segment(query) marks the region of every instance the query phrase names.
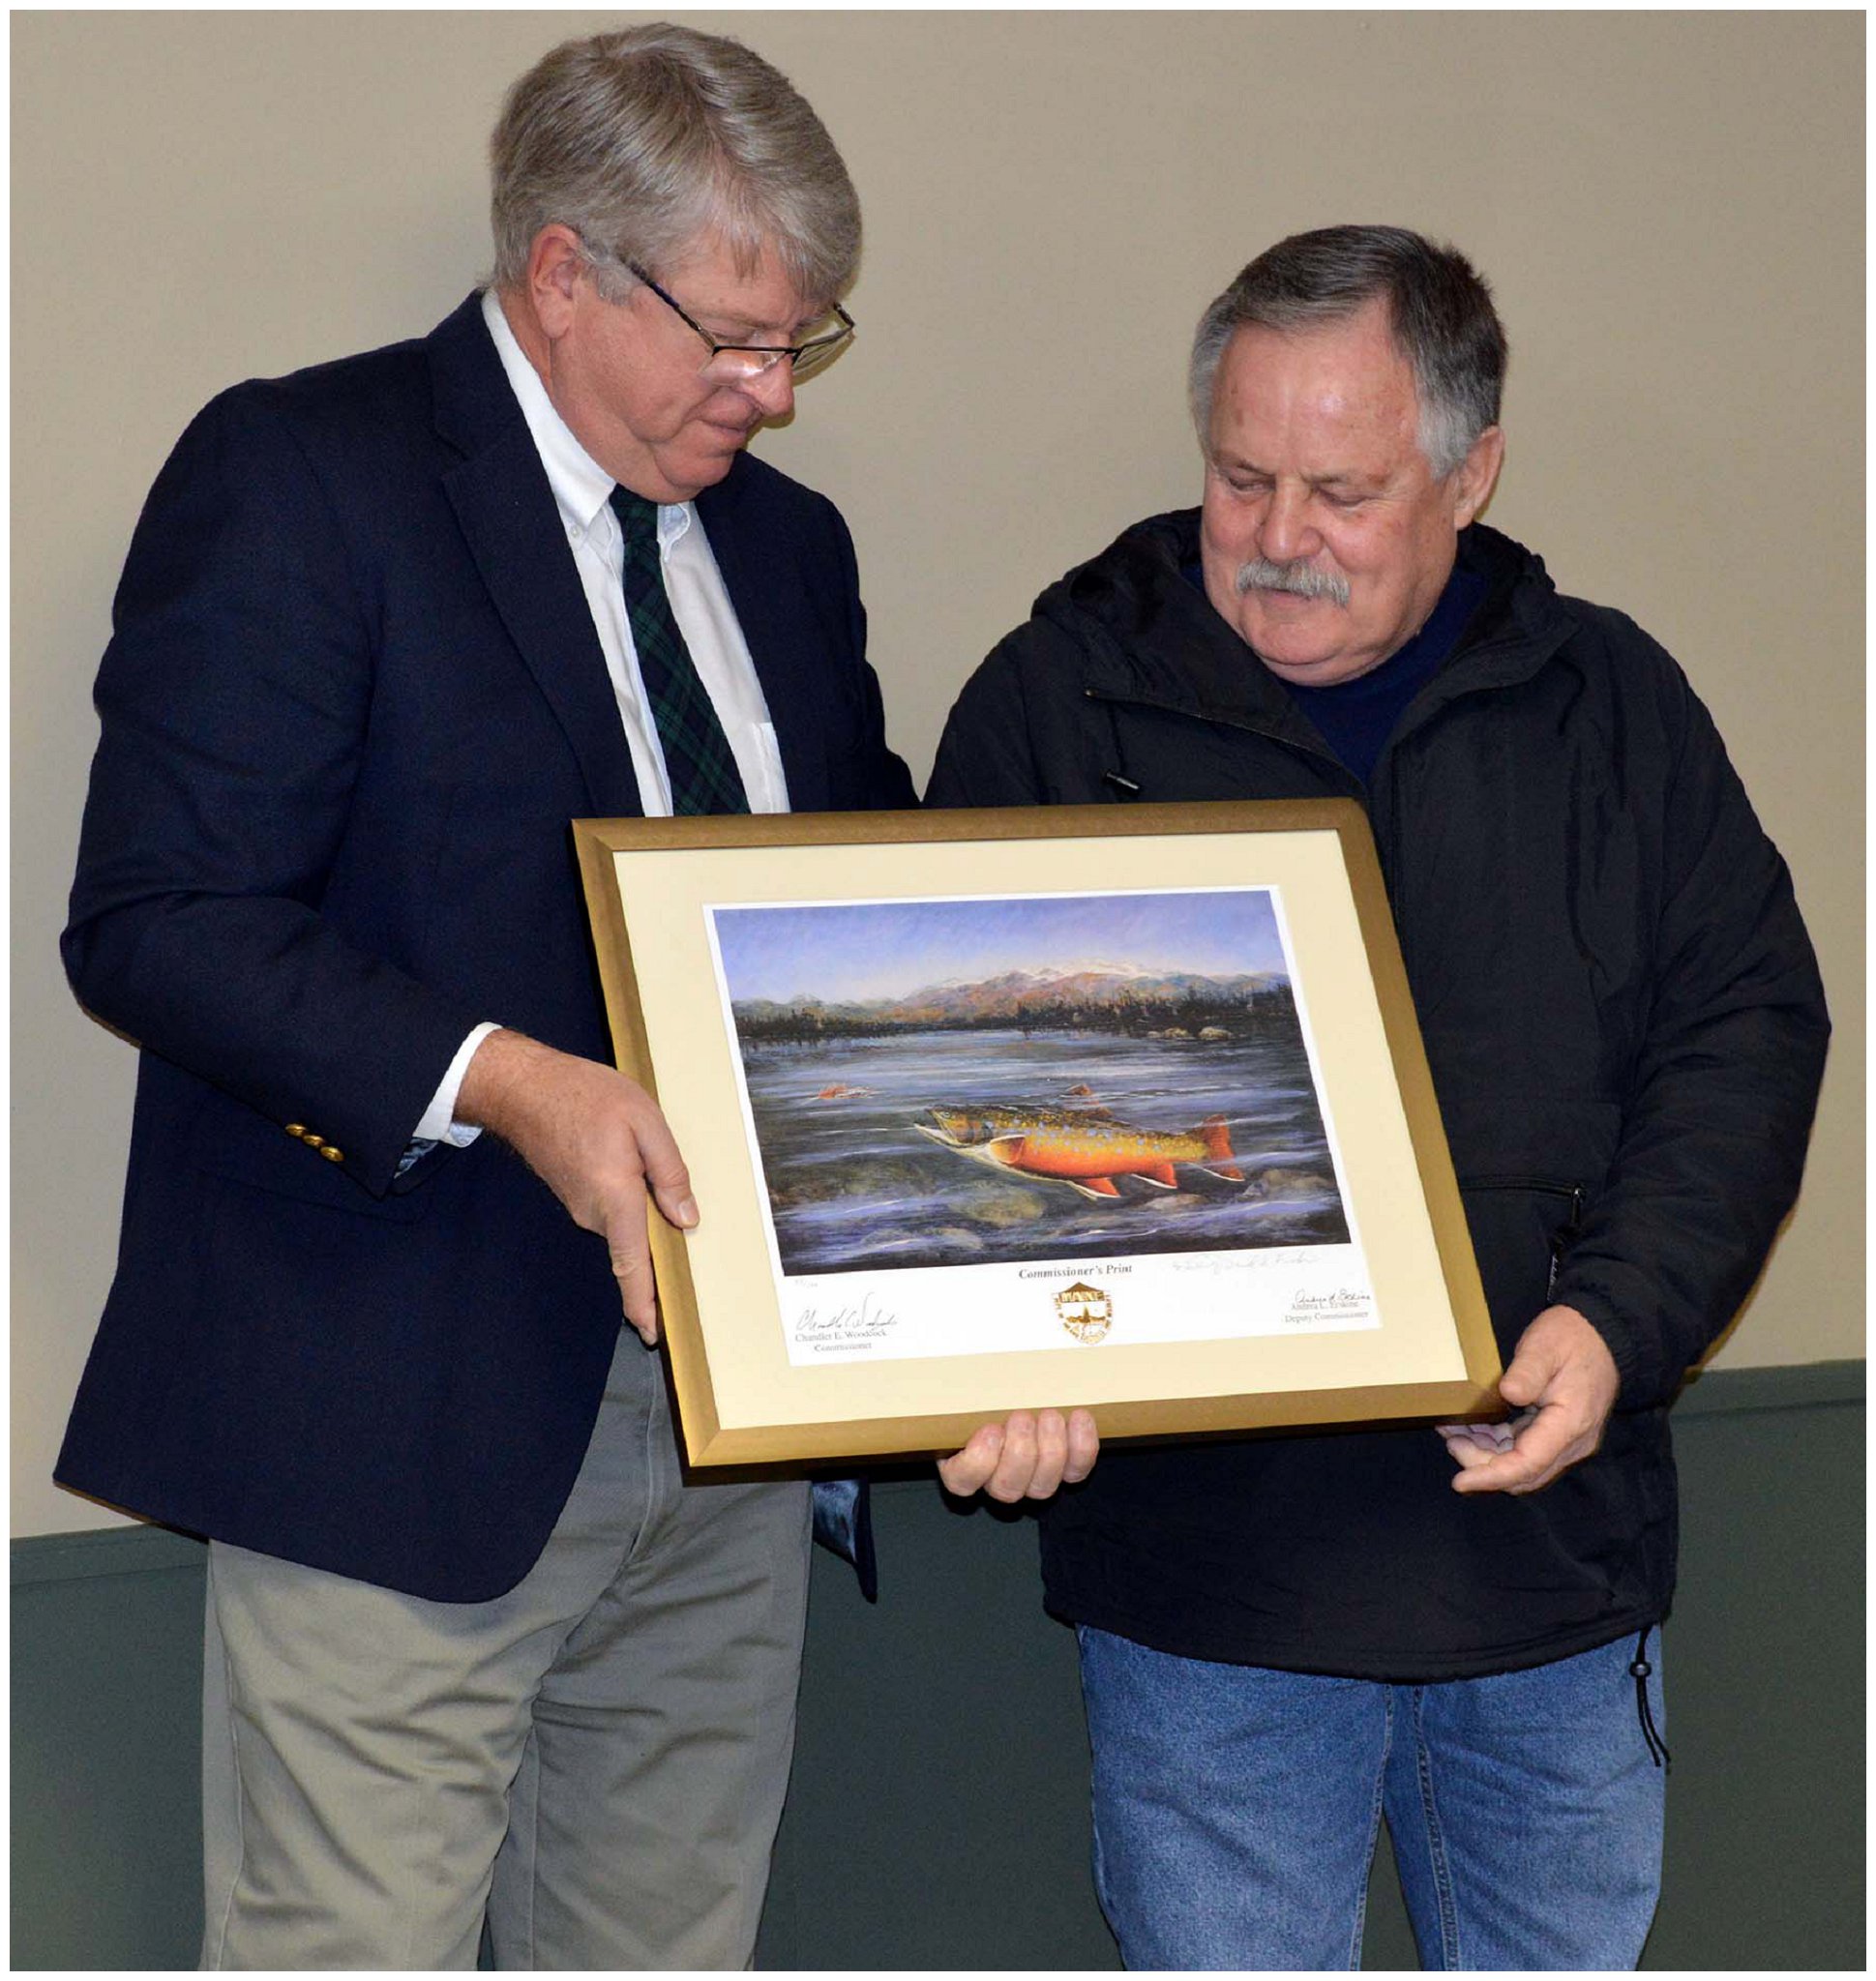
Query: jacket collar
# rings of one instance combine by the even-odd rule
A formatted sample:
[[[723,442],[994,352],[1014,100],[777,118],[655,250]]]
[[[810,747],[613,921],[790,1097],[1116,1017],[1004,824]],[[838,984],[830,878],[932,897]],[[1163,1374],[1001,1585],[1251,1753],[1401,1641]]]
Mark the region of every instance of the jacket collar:
[[[1193,509],[1155,516],[1126,531],[1110,548],[1053,586],[1037,602],[1037,614],[1065,624],[1089,659],[1086,688],[1096,696],[1139,700],[1199,718],[1258,729],[1316,751],[1321,741],[1266,668],[1183,573],[1199,552],[1199,511]]]
[[[1070,574],[1036,602],[1039,614],[1072,623],[1090,659],[1088,686],[1094,693],[1146,700],[1201,718],[1246,725],[1320,752],[1321,740],[1272,674],[1183,573],[1199,554],[1199,509],[1187,509],[1151,517],[1128,530],[1100,556]],[[1461,695],[1514,683],[1534,674],[1567,638],[1569,628],[1540,559],[1488,525],[1473,524],[1459,538],[1459,560],[1485,579],[1489,590],[1448,662],[1417,696],[1406,721],[1414,723]]]
[[[426,338],[424,347],[431,370],[434,428],[439,436],[462,456],[473,456],[499,439],[507,429],[522,423],[520,406],[510,389],[482,313],[482,291],[473,291]]]
[[[462,458],[443,474],[443,484],[481,577],[519,652],[551,709],[581,768],[595,816],[635,815],[640,809],[637,781],[605,661],[548,476],[482,316],[479,295],[473,294],[432,333],[426,346],[432,370],[435,431]]]

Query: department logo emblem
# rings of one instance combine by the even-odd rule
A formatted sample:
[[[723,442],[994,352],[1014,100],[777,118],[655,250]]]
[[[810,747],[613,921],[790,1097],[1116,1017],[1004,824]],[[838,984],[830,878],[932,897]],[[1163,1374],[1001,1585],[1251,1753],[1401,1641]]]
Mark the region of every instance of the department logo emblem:
[[[1078,1282],[1055,1294],[1056,1306],[1064,1327],[1075,1339],[1088,1345],[1100,1342],[1110,1331],[1113,1310],[1111,1297],[1102,1290],[1085,1283]]]

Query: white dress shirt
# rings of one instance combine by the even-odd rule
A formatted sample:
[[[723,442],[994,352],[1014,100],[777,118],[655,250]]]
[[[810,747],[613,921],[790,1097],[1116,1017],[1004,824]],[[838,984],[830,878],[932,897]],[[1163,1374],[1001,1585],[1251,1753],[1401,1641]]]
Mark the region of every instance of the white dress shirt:
[[[482,295],[484,317],[547,474],[587,602],[626,737],[645,816],[669,816],[672,811],[667,766],[640,671],[622,591],[623,536],[610,503],[614,480],[593,460],[553,407],[542,380],[521,348],[492,288]],[[673,616],[725,732],[753,813],[785,813],[789,806],[779,748],[757,672],[701,522],[691,504],[659,504],[657,521],[661,567]],[[416,1139],[466,1145],[481,1131],[453,1122],[456,1098],[471,1056],[494,1023],[477,1025],[459,1050],[415,1131]]]

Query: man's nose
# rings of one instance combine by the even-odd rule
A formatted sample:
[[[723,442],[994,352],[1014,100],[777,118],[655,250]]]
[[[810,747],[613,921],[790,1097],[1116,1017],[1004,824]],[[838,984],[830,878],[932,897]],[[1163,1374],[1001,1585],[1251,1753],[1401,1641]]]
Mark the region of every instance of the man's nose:
[[[1321,547],[1320,536],[1309,519],[1307,489],[1280,484],[1271,493],[1259,527],[1259,547],[1263,556],[1274,563],[1285,564],[1306,558]]]
[[[764,419],[773,420],[786,417],[792,409],[794,395],[792,361],[783,357],[764,370],[750,375],[741,381],[741,389],[759,408]]]

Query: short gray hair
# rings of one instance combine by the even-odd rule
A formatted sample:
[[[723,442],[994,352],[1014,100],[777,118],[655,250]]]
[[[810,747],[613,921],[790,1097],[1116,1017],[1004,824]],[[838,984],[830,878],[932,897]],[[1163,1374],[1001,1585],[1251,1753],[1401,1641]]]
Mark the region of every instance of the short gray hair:
[[[635,261],[654,271],[712,228],[722,235],[746,272],[768,245],[803,298],[831,301],[850,286],[860,255],[860,213],[856,194],[839,152],[812,108],[780,72],[737,42],[670,23],[653,23],[569,41],[554,48],[510,89],[491,142],[495,286],[513,288],[523,282],[532,242],[545,225],[562,222],[581,237],[603,293],[616,299],[634,285],[623,264]]]
[[[1203,445],[1207,437],[1217,368],[1234,334],[1247,325],[1290,332],[1353,316],[1378,298],[1385,300],[1394,341],[1414,370],[1420,411],[1419,441],[1435,478],[1444,480],[1466,458],[1480,434],[1498,420],[1507,355],[1506,340],[1487,284],[1459,251],[1400,227],[1343,225],[1290,236],[1255,258],[1206,310],[1195,335],[1189,372],[1190,408]]]

